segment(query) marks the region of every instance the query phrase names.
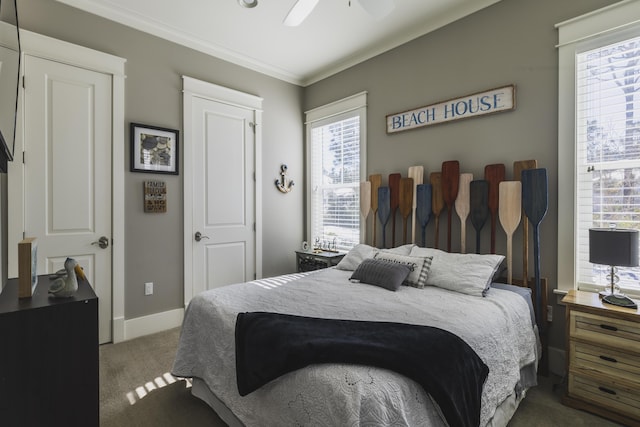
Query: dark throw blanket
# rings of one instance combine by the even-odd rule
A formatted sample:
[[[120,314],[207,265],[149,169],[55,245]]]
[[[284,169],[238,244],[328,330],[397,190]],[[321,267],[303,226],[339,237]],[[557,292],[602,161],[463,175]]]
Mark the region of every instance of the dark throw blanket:
[[[435,399],[450,426],[479,426],[482,391],[489,369],[469,345],[452,333],[438,328],[389,322],[376,322],[314,318],[272,313],[253,312],[238,314],[235,331],[237,384],[240,396],[244,396],[283,374],[314,364],[323,363],[346,363],[373,366],[395,371],[416,381]]]

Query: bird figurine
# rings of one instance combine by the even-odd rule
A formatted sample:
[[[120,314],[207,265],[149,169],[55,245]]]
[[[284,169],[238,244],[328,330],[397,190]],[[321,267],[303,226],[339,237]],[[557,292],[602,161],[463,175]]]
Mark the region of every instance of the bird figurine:
[[[71,258],[67,258],[64,264],[66,275],[63,276],[56,279],[50,284],[48,292],[54,297],[59,298],[66,298],[74,295],[78,288],[78,278],[86,281],[86,277],[82,269],[75,259]]]

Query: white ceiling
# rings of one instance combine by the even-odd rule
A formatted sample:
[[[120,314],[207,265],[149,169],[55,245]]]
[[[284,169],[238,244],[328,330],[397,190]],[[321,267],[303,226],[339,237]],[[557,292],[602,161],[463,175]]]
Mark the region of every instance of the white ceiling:
[[[243,8],[234,0],[56,0],[63,3],[183,45],[279,79],[302,86],[308,85],[409,41],[499,1],[495,0],[395,0],[395,9],[383,19],[376,21],[355,0],[329,0],[321,0],[309,17],[299,27],[287,27],[281,23],[296,0],[259,0],[258,6],[252,9]]]

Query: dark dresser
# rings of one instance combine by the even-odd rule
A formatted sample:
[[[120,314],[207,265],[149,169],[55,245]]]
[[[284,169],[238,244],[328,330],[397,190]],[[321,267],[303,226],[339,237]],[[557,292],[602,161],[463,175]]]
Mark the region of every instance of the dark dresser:
[[[31,298],[18,299],[18,279],[10,279],[0,294],[0,424],[7,427],[84,426],[99,426],[99,363],[98,340],[98,298],[87,281],[81,281],[76,296],[64,299],[50,298],[47,293],[50,282],[47,275],[38,277],[38,284]]]

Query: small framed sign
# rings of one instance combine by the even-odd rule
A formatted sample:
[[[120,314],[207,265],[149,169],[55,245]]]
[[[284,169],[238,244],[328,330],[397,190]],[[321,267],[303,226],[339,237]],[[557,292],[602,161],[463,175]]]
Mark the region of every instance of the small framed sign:
[[[36,238],[32,237],[30,238],[26,238],[18,243],[18,298],[31,298],[37,284],[37,242]]]
[[[131,123],[130,129],[131,137],[131,171],[136,172],[159,173],[179,175],[178,165],[179,131],[171,129],[139,124],[137,123]]]
[[[163,213],[167,211],[167,206],[166,183],[163,181],[144,181],[144,212],[149,213]]]

